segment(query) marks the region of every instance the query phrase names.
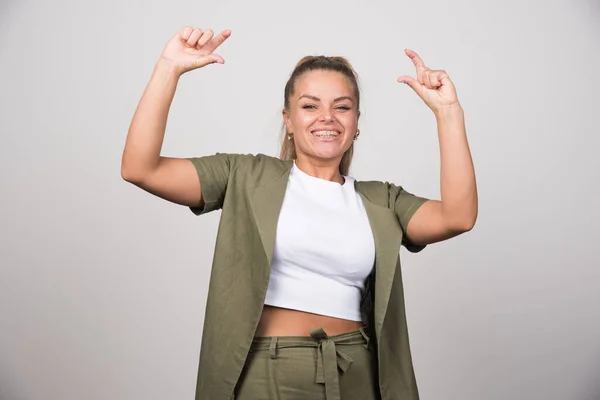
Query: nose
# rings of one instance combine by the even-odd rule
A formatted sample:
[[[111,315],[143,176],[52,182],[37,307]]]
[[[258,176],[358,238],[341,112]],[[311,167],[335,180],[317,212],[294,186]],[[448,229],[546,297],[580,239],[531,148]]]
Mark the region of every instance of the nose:
[[[328,112],[324,112],[321,116],[320,120],[323,122],[333,122],[334,120],[333,116]]]

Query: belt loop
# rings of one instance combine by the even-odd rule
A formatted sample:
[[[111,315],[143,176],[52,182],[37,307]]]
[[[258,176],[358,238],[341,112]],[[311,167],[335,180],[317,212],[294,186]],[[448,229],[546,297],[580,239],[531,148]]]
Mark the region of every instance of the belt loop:
[[[363,345],[364,348],[367,349],[369,348],[370,339],[367,335],[363,326],[362,326],[359,328],[360,332],[365,340],[366,340],[366,344]]]
[[[276,359],[277,357],[276,351],[277,349],[277,341],[278,337],[276,336],[272,336],[271,339],[269,347],[270,357],[272,359]]]

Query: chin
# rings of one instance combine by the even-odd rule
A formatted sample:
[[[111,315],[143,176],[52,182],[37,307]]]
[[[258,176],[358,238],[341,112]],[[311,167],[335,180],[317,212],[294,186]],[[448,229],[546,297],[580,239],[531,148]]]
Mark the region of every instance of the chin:
[[[344,152],[338,151],[318,151],[311,154],[313,157],[325,160],[330,160],[339,159],[343,156]]]

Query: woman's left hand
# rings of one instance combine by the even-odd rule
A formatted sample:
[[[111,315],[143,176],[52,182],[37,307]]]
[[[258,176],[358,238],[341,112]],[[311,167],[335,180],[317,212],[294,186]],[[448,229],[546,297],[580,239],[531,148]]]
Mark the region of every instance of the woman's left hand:
[[[406,49],[405,53],[413,62],[416,68],[417,79],[410,76],[402,76],[398,78],[398,82],[405,83],[411,87],[434,113],[436,113],[446,108],[459,105],[455,86],[445,71],[441,70],[432,70],[426,67],[423,61],[416,52]]]

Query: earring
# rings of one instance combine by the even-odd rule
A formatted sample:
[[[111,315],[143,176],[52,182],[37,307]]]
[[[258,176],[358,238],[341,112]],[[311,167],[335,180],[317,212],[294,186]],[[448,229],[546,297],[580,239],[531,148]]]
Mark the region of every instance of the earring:
[[[289,139],[287,140],[292,140],[293,138],[293,133],[288,133],[287,138]]]
[[[357,131],[354,137],[354,140],[357,140],[360,134],[360,129],[357,129]]]

